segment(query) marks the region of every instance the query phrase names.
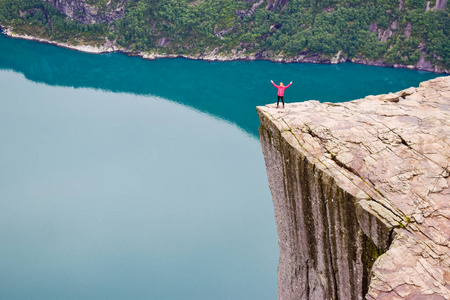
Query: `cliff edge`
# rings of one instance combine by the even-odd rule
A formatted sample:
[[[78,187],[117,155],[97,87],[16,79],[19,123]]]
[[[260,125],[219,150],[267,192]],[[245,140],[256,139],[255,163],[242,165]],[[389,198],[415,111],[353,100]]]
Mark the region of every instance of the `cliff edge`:
[[[278,299],[450,299],[450,77],[442,77],[421,83],[419,87],[385,95],[373,96],[345,103],[320,103],[316,101],[288,104],[285,109],[277,109],[274,104],[256,108],[261,121],[260,136],[275,212],[280,252],[278,271]]]

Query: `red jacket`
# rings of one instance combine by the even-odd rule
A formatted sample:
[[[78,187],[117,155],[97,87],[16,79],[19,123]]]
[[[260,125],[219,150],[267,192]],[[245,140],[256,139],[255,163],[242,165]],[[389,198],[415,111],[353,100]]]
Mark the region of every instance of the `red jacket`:
[[[287,89],[291,84],[291,82],[289,85],[285,86],[279,86],[272,82],[272,83],[278,90],[277,96],[284,96],[284,92],[286,88]]]

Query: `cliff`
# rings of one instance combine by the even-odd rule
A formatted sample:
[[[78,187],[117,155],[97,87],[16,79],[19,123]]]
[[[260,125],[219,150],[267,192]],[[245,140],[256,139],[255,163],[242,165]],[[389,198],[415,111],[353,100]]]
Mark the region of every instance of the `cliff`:
[[[260,135],[275,212],[280,252],[278,272],[278,299],[450,299],[450,77],[441,77],[421,84],[419,88],[412,88],[393,94],[373,96],[345,103],[320,103],[316,101],[288,104],[285,109],[276,109],[274,104],[256,108],[261,120]]]

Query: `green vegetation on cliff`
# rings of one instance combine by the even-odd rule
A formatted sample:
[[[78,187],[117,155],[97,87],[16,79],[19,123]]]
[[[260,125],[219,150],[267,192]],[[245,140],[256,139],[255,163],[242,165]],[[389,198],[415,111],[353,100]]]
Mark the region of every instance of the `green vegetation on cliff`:
[[[19,34],[23,34],[45,38],[51,40],[71,43],[77,45],[81,40],[92,44],[103,44],[105,41],[103,37],[108,33],[108,24],[82,24],[69,19],[48,3],[40,0],[0,0],[0,25],[7,26],[13,26],[15,32]]]
[[[129,0],[126,4],[125,17],[110,23],[82,24],[67,19],[49,4],[39,0],[0,0],[0,24],[13,26],[18,33],[27,33],[58,41],[104,43],[104,37],[128,49],[151,52],[195,55],[208,53],[218,47],[219,53],[230,54],[232,50],[243,51],[261,58],[292,57],[303,55],[317,61],[328,61],[341,50],[341,57],[359,60],[379,61],[389,65],[397,64],[410,65],[417,64],[422,56],[432,64],[445,69],[450,69],[450,5],[443,9],[435,8],[436,0],[402,0],[397,1],[385,0],[260,0],[243,1],[239,0]],[[85,3],[105,6],[106,1],[90,0]]]

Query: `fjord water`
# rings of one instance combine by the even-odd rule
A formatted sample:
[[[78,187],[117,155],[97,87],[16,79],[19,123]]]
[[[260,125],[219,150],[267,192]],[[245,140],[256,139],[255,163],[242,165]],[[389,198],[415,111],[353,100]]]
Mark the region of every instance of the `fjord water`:
[[[336,65],[280,64],[265,62],[209,62],[172,59],[148,61],[119,54],[91,55],[27,41],[0,37],[0,299],[276,299],[276,272],[278,249],[273,210],[257,133],[258,121],[254,106],[273,102],[276,94],[268,80],[295,82],[286,92],[286,101],[319,100],[333,102],[345,101],[369,95],[401,90],[438,75],[430,73],[346,64]]]

